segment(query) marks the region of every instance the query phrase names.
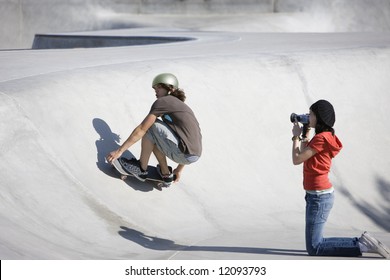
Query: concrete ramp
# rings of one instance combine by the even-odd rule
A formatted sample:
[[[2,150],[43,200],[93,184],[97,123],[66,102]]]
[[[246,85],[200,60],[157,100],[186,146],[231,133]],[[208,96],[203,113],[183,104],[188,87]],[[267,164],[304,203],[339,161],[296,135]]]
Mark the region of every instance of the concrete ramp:
[[[20,49],[31,48],[36,34],[72,32],[143,27],[149,27],[182,28],[199,31],[276,32],[390,32],[390,0],[353,0],[353,4],[348,0],[242,0],[238,1],[226,0],[150,0],[146,1],[134,0],[122,1],[100,0],[67,0],[57,1],[37,0],[33,1],[23,0],[0,0],[0,49]]]
[[[159,45],[90,49],[0,52],[0,189],[0,259],[308,259],[304,245],[304,207],[301,166],[296,167],[291,164],[291,124],[288,118],[292,112],[305,113],[313,102],[324,97],[334,104],[337,116],[336,131],[345,147],[335,160],[331,175],[336,191],[337,199],[326,229],[326,235],[343,236],[358,236],[366,229],[390,245],[389,193],[390,189],[388,111],[390,82],[387,76],[390,71],[390,37],[385,34],[274,34],[199,32],[191,32],[194,41]],[[187,93],[187,103],[193,108],[200,122],[204,141],[204,154],[199,162],[186,168],[181,181],[170,188],[160,192],[134,179],[123,182],[103,158],[106,154],[119,146],[148,112],[155,98],[150,82],[159,72],[173,72],[179,77],[180,85]],[[158,30],[166,35],[189,36],[185,31]],[[128,151],[138,157],[140,150],[139,142]]]

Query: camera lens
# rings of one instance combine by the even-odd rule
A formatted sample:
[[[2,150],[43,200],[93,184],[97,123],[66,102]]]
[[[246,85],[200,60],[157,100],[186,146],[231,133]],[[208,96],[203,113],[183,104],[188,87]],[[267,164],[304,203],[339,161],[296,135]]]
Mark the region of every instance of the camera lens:
[[[299,122],[303,124],[304,125],[309,124],[309,114],[302,114],[300,115],[293,113],[290,116],[290,121],[294,123],[295,122]]]
[[[293,112],[290,116],[290,121],[293,123],[298,121],[297,117],[298,115],[294,113]]]

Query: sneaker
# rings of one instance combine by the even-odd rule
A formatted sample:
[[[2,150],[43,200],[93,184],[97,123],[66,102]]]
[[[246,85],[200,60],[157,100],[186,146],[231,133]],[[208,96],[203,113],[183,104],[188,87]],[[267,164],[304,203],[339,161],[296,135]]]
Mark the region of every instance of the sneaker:
[[[143,182],[147,179],[148,172],[146,171],[141,168],[139,160],[135,159],[136,158],[128,159],[124,158],[120,158],[119,161],[122,166],[124,169],[126,171],[131,174],[139,180]]]
[[[390,260],[390,250],[383,244],[375,238],[370,235],[366,230],[359,239],[359,242],[365,246],[368,250],[369,253],[375,253],[379,254],[385,258]]]
[[[168,175],[164,175],[162,174],[160,169],[160,165],[157,165],[157,169],[160,176],[162,177],[163,181],[163,187],[168,187],[173,183],[174,175],[172,172],[172,169],[169,165],[170,174]]]

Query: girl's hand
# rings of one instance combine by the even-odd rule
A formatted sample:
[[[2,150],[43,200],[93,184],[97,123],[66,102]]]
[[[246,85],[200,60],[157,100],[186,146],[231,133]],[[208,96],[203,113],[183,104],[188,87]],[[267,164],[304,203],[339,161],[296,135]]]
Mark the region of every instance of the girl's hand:
[[[300,136],[302,132],[302,129],[296,121],[293,125],[293,127],[292,132],[293,136]]]

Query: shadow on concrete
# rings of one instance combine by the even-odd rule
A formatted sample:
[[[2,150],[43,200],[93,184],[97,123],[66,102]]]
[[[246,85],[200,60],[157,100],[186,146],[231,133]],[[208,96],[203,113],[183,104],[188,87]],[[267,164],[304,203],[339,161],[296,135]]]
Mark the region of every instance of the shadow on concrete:
[[[381,177],[377,175],[376,182],[376,188],[383,199],[382,203],[374,204],[367,203],[366,201],[359,202],[355,202],[355,204],[359,209],[362,212],[372,220],[376,224],[388,232],[390,232],[390,203],[389,205],[390,199],[390,183]]]
[[[174,241],[157,237],[149,236],[139,231],[124,226],[120,226],[121,230],[117,233],[122,237],[138,244],[146,248],[154,250],[165,251],[194,251],[217,252],[234,253],[257,254],[277,255],[284,256],[291,256],[308,257],[307,252],[304,250],[287,249],[269,248],[240,247],[230,246],[192,246],[176,244]]]
[[[36,34],[33,42],[32,49],[59,49],[82,48],[94,48],[111,47],[130,46],[147,45],[156,44],[173,43],[194,40],[193,38],[179,37],[173,37],[141,36],[109,36],[77,35],[67,35],[45,34]]]
[[[120,175],[111,164],[108,163],[105,158],[107,154],[119,148],[121,138],[119,134],[113,133],[111,129],[107,123],[103,120],[99,118],[96,118],[92,120],[93,126],[100,137],[95,143],[97,151],[97,160],[96,164],[98,169],[107,175],[111,177],[120,179]],[[124,182],[133,189],[137,191],[148,192],[154,190],[154,185],[150,182],[141,182],[134,178],[128,177]],[[129,158],[135,157],[131,152],[127,150],[122,156]]]
[[[390,183],[381,177],[377,175],[376,182],[376,189],[373,188],[373,192],[377,190],[383,199],[381,203],[372,204],[365,201],[358,201],[351,193],[348,189],[344,187],[340,187],[340,192],[344,195],[356,206],[359,211],[363,213],[373,221],[377,225],[385,230],[385,231],[390,232]]]

